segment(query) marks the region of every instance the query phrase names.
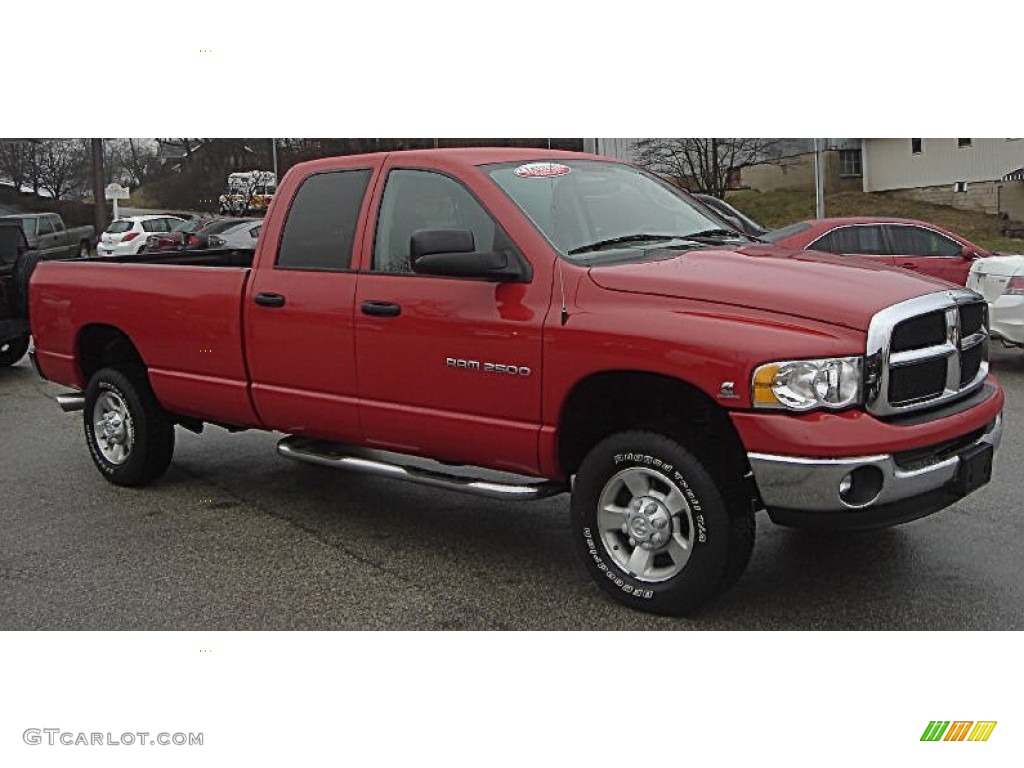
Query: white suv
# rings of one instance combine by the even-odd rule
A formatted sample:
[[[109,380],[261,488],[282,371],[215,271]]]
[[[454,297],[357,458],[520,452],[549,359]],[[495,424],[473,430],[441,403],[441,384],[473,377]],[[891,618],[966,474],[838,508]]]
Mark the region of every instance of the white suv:
[[[145,246],[148,236],[155,233],[169,232],[185,220],[178,217],[167,215],[147,215],[121,218],[112,222],[102,234],[97,244],[96,252],[98,257],[108,257],[138,254]]]

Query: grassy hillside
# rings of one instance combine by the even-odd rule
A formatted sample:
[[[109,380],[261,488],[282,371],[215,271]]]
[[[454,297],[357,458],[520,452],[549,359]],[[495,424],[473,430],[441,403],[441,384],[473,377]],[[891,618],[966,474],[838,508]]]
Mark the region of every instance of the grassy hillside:
[[[887,216],[916,219],[933,223],[952,231],[986,249],[1007,252],[1024,253],[1024,240],[1001,236],[997,216],[905,199],[883,193],[842,192],[826,195],[826,215],[830,217],[839,216]],[[765,227],[776,228],[805,219],[813,219],[815,212],[815,193],[793,191],[761,192],[742,190],[727,194],[728,201]]]

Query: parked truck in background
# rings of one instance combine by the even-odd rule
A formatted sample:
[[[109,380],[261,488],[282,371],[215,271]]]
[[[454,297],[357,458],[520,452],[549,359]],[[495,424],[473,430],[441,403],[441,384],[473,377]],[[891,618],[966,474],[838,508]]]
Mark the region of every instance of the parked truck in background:
[[[1,218],[17,220],[21,224],[31,249],[38,252],[43,260],[72,257],[80,257],[85,258],[89,256],[95,237],[95,229],[91,226],[67,227],[59,213],[24,213],[6,216]]]
[[[312,161],[290,169],[271,205],[254,255],[146,255],[95,262],[41,264],[31,282],[31,312],[39,373],[74,390],[58,399],[65,410],[82,410],[86,444],[99,471],[114,484],[140,487],[158,478],[171,462],[176,426],[200,432],[205,425],[284,432],[277,450],[289,458],[501,498],[526,499],[571,492],[570,519],[577,554],[600,588],[627,605],[665,614],[685,614],[723,591],[741,575],[750,557],[760,509],[776,523],[838,529],[893,525],[936,512],[988,482],[1001,433],[1002,389],[988,371],[986,305],[976,293],[888,266],[752,242],[651,174],[598,156],[535,150],[454,149],[376,154]]]

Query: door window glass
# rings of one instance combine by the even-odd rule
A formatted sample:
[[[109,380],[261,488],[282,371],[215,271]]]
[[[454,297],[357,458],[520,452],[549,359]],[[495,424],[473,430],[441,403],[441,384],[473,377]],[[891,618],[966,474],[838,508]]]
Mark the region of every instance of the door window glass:
[[[453,179],[438,173],[416,170],[394,170],[389,174],[381,204],[374,247],[373,270],[383,272],[411,273],[410,244],[412,235],[416,230],[428,228],[448,228],[469,229],[473,234],[475,251],[495,251],[501,244],[495,240],[506,240],[503,232],[467,189]]]
[[[961,255],[961,245],[938,233],[921,227],[909,226],[891,226],[888,231],[893,244],[893,253],[901,255],[932,256],[949,257]]]
[[[825,251],[838,254],[865,255],[882,255],[886,253],[882,239],[880,226],[854,226],[838,228],[813,243],[809,248],[814,250]]]
[[[342,270],[350,268],[352,247],[359,212],[371,173],[368,168],[320,173],[308,177],[297,192],[286,219],[277,260],[277,268],[321,270]]]

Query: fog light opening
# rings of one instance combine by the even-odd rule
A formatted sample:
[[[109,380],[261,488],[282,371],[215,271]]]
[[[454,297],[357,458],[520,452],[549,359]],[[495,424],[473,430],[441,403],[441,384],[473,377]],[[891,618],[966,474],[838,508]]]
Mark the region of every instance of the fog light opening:
[[[870,466],[863,466],[856,469],[844,476],[840,481],[838,487],[838,493],[842,502],[851,507],[858,508],[866,506],[875,501],[881,492],[884,480],[882,472],[876,467]]]

